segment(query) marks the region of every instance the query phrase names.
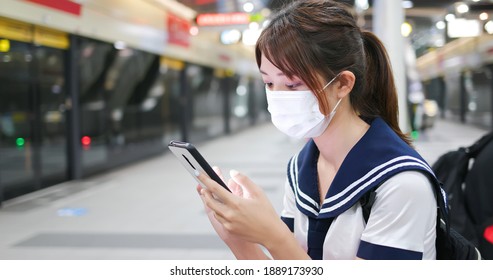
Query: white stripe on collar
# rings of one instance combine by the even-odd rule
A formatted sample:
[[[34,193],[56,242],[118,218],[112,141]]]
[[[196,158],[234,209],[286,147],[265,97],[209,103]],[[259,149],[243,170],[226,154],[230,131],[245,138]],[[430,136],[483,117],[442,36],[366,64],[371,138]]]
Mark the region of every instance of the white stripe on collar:
[[[402,156],[395,158],[384,163],[376,167],[369,171],[369,172],[359,179],[355,181],[350,185],[344,189],[344,190],[333,196],[325,199],[323,203],[324,205],[330,203],[335,200],[339,199],[341,197],[345,196],[348,192],[352,191],[355,187],[361,183],[366,180],[375,173],[389,165],[394,163],[395,162],[405,160],[415,161],[419,162],[421,166],[425,168],[431,172],[431,170],[426,163],[425,163],[417,158],[409,156]]]
[[[295,198],[298,205],[317,216],[319,215],[318,211],[320,208],[319,204],[309,196],[301,191],[299,187],[298,180],[298,157],[299,153],[292,158],[290,169],[290,175],[293,186],[292,186],[295,194]],[[310,206],[305,204],[305,203],[300,200],[300,196],[305,199],[311,204]]]
[[[411,166],[416,166],[426,168],[422,164],[414,162],[403,162],[405,163],[395,164],[390,167],[385,169],[376,175],[370,180],[356,189],[354,192],[344,198],[344,199],[330,207],[324,203],[323,207],[320,211],[320,213],[325,213],[333,211],[338,208],[347,203],[355,196],[365,189],[368,186],[389,172],[402,167]],[[345,189],[345,193],[350,190],[356,187],[352,185],[350,185],[354,187]]]

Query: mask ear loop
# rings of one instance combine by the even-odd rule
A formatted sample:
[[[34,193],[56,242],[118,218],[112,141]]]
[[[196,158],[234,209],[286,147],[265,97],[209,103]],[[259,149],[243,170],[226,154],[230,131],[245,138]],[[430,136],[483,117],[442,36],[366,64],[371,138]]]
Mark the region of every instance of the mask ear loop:
[[[342,99],[343,98],[339,99],[335,106],[329,115],[329,119],[328,121],[330,122],[335,114],[337,108],[342,100]],[[325,85],[322,90],[325,90],[334,80],[340,76],[342,72],[341,72],[338,74]]]
[[[338,74],[325,85],[322,89],[323,90],[325,90],[334,80],[340,76],[342,72],[341,72]]]

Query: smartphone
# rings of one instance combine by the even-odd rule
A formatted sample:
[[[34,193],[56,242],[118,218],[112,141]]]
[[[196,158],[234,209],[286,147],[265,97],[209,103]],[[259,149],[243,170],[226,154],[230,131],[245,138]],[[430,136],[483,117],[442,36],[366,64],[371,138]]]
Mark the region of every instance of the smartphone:
[[[199,152],[193,145],[187,142],[175,141],[171,141],[168,145],[168,147],[171,151],[178,159],[188,172],[204,187],[205,187],[198,179],[195,175],[196,171],[201,171],[205,173],[224,188],[229,191],[229,189],[223,181],[212,168],[209,164]]]

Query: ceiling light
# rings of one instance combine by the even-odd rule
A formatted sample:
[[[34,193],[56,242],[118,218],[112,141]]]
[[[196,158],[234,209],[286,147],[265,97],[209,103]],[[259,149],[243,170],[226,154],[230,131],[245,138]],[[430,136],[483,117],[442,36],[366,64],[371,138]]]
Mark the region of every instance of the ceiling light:
[[[189,30],[190,35],[195,36],[197,36],[199,34],[199,30],[197,26],[191,26]]]
[[[126,48],[126,43],[122,41],[116,41],[114,44],[114,48],[118,50],[122,50]]]
[[[436,28],[441,30],[445,29],[446,25],[444,21],[438,21],[438,23],[437,21],[435,25],[436,27]]]
[[[483,21],[488,19],[489,17],[488,13],[484,12],[479,15],[480,20],[484,20]]]
[[[457,4],[456,11],[461,14],[466,13],[469,11],[469,6],[463,3],[460,3],[458,6]]]
[[[402,1],[402,7],[405,9],[413,8],[414,6],[413,2],[411,1]]]
[[[362,10],[366,10],[369,9],[369,4],[368,0],[356,0],[355,2],[355,6],[360,9]]]
[[[407,23],[409,22],[404,22],[401,26],[401,33],[404,37],[408,37],[411,33],[412,32],[412,28],[411,24]]]
[[[252,12],[254,9],[255,8],[253,3],[249,2],[247,2],[243,4],[243,10],[248,13]]]
[[[493,21],[488,21],[484,26],[485,30],[490,34],[493,34]]]
[[[456,18],[454,14],[448,14],[445,16],[445,20],[448,22],[455,20],[455,18]]]

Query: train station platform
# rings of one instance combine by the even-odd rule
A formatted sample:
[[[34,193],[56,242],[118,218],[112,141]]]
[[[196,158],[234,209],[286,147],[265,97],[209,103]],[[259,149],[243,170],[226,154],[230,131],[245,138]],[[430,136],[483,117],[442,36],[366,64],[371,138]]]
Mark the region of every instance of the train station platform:
[[[233,255],[217,236],[210,225],[195,187],[195,182],[171,153],[167,152],[149,159],[80,181],[71,181],[6,201],[0,211],[0,260],[34,259],[91,260],[112,259],[116,260],[183,259],[234,259]],[[220,166],[226,175],[230,169],[235,169],[249,176],[264,189],[276,208],[280,211],[287,160],[303,145],[302,141],[295,141],[282,134],[271,123],[264,123],[235,134],[196,144],[201,153],[214,165]],[[439,119],[432,128],[422,133],[415,143],[417,149],[430,164],[446,151],[471,144],[487,131],[479,128]]]

